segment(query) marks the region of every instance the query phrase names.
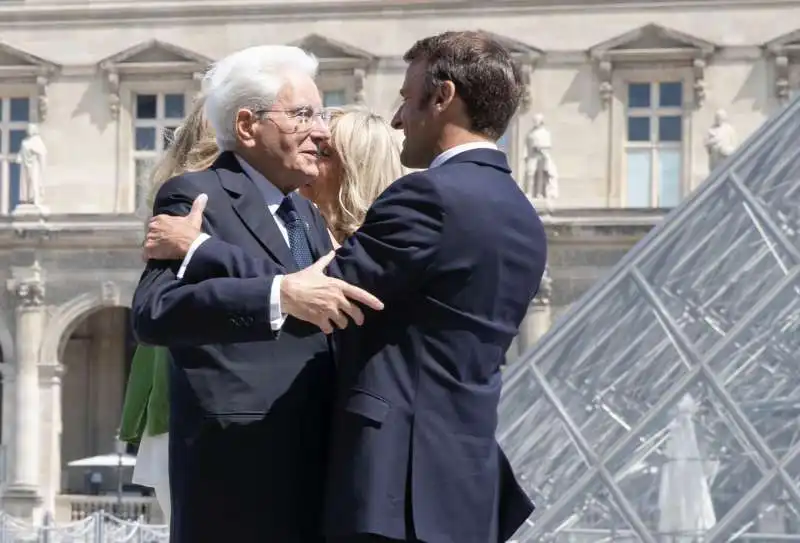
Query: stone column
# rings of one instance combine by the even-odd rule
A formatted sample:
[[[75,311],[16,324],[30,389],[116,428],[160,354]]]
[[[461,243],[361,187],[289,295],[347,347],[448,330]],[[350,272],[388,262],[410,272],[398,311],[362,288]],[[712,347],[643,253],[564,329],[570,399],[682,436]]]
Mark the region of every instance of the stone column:
[[[46,315],[44,303],[45,290],[39,265],[35,262],[27,277],[9,282],[16,296],[16,358],[14,368],[13,432],[9,443],[12,462],[8,480],[8,486],[3,499],[5,511],[14,516],[33,520],[41,503],[39,488],[40,456],[40,408],[38,358],[43,336]]]
[[[520,356],[523,356],[549,329],[551,325],[551,309],[552,281],[549,271],[549,267],[546,267],[541,282],[539,291],[531,303],[528,313],[520,327],[520,332],[517,339],[518,343]]]
[[[62,485],[61,445],[62,425],[62,377],[65,367],[57,361],[44,361],[39,367],[41,414],[41,438],[40,472],[43,476],[39,482],[43,510],[56,514],[56,498],[61,491]]]

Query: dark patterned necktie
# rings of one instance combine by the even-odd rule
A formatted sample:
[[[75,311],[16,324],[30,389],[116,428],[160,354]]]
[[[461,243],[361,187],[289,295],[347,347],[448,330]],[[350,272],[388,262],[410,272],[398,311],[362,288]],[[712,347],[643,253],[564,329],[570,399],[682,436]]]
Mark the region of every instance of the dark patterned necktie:
[[[296,263],[301,270],[311,265],[314,261],[307,236],[305,223],[302,219],[297,211],[293,201],[291,195],[287,195],[283,200],[275,214],[284,222],[288,236],[290,249]]]

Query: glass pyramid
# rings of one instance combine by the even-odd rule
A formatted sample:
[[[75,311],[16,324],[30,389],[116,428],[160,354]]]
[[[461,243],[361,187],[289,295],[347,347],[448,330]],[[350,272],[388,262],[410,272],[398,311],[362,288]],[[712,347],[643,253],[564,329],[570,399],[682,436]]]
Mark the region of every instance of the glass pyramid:
[[[601,281],[572,306],[530,352],[505,372],[498,437],[538,510],[513,538],[516,542],[582,542],[606,541],[678,543],[737,541],[800,541],[800,377],[800,102],[798,98],[765,124],[712,174],[708,180],[646,237]]]

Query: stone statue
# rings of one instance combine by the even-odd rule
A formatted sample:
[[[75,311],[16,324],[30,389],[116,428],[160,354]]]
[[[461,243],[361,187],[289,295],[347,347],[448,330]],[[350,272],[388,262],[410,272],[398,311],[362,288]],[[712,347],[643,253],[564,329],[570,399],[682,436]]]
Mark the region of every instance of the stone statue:
[[[528,195],[536,199],[551,201],[558,197],[558,179],[556,166],[551,154],[552,143],[550,131],[544,126],[544,116],[538,113],[534,117],[534,126],[526,139],[527,154],[525,164],[525,171],[523,191]]]
[[[36,124],[29,124],[27,128],[27,136],[22,142],[17,161],[22,167],[22,171],[20,187],[20,202],[36,206],[41,206],[43,202],[43,194],[42,187],[47,151]]]
[[[709,159],[709,171],[713,171],[719,163],[732,154],[736,147],[736,134],[732,125],[728,122],[727,113],[721,109],[715,113],[715,120],[706,137],[705,144]]]

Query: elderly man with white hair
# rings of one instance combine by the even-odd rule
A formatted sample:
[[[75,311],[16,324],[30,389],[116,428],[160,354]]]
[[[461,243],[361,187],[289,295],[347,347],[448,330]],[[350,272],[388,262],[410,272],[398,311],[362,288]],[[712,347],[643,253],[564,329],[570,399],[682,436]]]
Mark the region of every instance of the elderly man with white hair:
[[[219,264],[220,244],[234,245],[246,254],[261,259],[278,277],[304,269],[332,250],[325,223],[315,207],[294,191],[318,175],[317,146],[331,137],[314,78],[318,62],[298,47],[262,46],[239,51],[214,65],[204,80],[207,117],[215,129],[222,154],[208,170],[184,174],[166,182],[155,197],[154,214],[186,216],[205,232],[186,238],[172,260],[150,260],[134,296],[132,321],[140,342],[168,347],[172,356],[170,380],[170,472],[172,503],[171,543],[265,542],[300,543],[319,541],[330,412],[335,378],[328,338],[317,326],[281,314],[280,279],[265,282],[261,276],[231,278]],[[363,322],[363,313],[348,297],[380,310],[379,300],[346,283],[322,278],[317,295],[321,307],[348,315],[358,323]]]

